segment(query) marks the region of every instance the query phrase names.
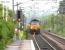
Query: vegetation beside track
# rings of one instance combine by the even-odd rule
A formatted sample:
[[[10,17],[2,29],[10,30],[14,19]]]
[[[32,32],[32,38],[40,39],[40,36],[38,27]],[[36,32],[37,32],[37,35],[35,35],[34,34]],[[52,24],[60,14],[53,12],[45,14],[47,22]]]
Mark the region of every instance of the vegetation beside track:
[[[0,5],[0,50],[4,50],[5,46],[12,41],[13,36],[14,32],[14,28],[15,24],[12,19],[14,18],[12,18],[13,14],[13,11],[8,9],[9,14],[8,15],[8,20],[6,22],[6,17],[4,16],[3,18],[3,14],[2,11],[3,7],[1,3]],[[4,11],[6,11],[5,9],[4,7]],[[4,13],[5,13],[6,12],[4,12]]]
[[[59,6],[57,14],[55,12],[55,16],[54,14],[50,15],[49,15],[46,17],[44,17],[48,19],[46,21],[42,21],[44,22],[43,27],[44,29],[49,31],[52,32],[53,32],[59,36],[65,37],[65,12],[64,8],[65,4],[65,1],[64,0],[59,2]],[[62,10],[63,10],[63,11],[62,12]],[[42,19],[43,19],[43,18],[42,17]]]
[[[58,15],[60,14],[56,15],[53,14],[45,17],[47,17],[47,20],[45,21],[43,21],[42,27],[43,29],[54,33],[58,35],[58,36],[65,37],[65,15],[64,14]],[[42,20],[44,18],[43,16]]]

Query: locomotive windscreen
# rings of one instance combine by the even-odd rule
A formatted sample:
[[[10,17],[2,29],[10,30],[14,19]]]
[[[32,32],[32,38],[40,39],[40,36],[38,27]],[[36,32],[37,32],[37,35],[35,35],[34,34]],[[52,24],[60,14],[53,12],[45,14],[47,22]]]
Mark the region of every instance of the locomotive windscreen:
[[[39,25],[39,22],[37,21],[32,21],[31,24],[34,25]]]

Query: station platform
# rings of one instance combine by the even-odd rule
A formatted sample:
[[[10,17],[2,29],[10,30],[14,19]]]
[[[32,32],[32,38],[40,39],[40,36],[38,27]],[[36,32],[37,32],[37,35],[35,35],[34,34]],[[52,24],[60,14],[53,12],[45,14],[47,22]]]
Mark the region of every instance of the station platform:
[[[17,41],[9,45],[8,44],[5,50],[35,50],[34,44],[32,40],[24,40],[22,41]]]

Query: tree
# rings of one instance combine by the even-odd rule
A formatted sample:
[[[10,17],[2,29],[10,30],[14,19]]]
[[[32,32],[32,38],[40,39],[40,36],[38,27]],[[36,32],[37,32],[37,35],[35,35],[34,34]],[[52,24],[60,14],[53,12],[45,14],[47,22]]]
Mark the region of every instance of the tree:
[[[14,12],[12,10],[8,10],[8,15],[11,17],[13,17]]]
[[[0,18],[2,18],[2,8],[3,8],[2,4],[0,4]]]
[[[59,8],[59,12],[60,14],[64,14],[65,12],[65,0],[61,1],[60,1],[59,5],[60,3]]]

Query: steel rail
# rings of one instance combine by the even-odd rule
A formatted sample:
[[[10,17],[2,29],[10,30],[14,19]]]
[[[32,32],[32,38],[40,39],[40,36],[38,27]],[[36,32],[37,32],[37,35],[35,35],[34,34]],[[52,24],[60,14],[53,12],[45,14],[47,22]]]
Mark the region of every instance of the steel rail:
[[[49,46],[55,50],[58,50],[52,46],[45,38],[42,37],[44,36],[39,35]]]
[[[34,32],[33,37],[35,42],[39,50],[41,50],[40,46],[39,46],[37,41],[35,37],[35,33]]]

